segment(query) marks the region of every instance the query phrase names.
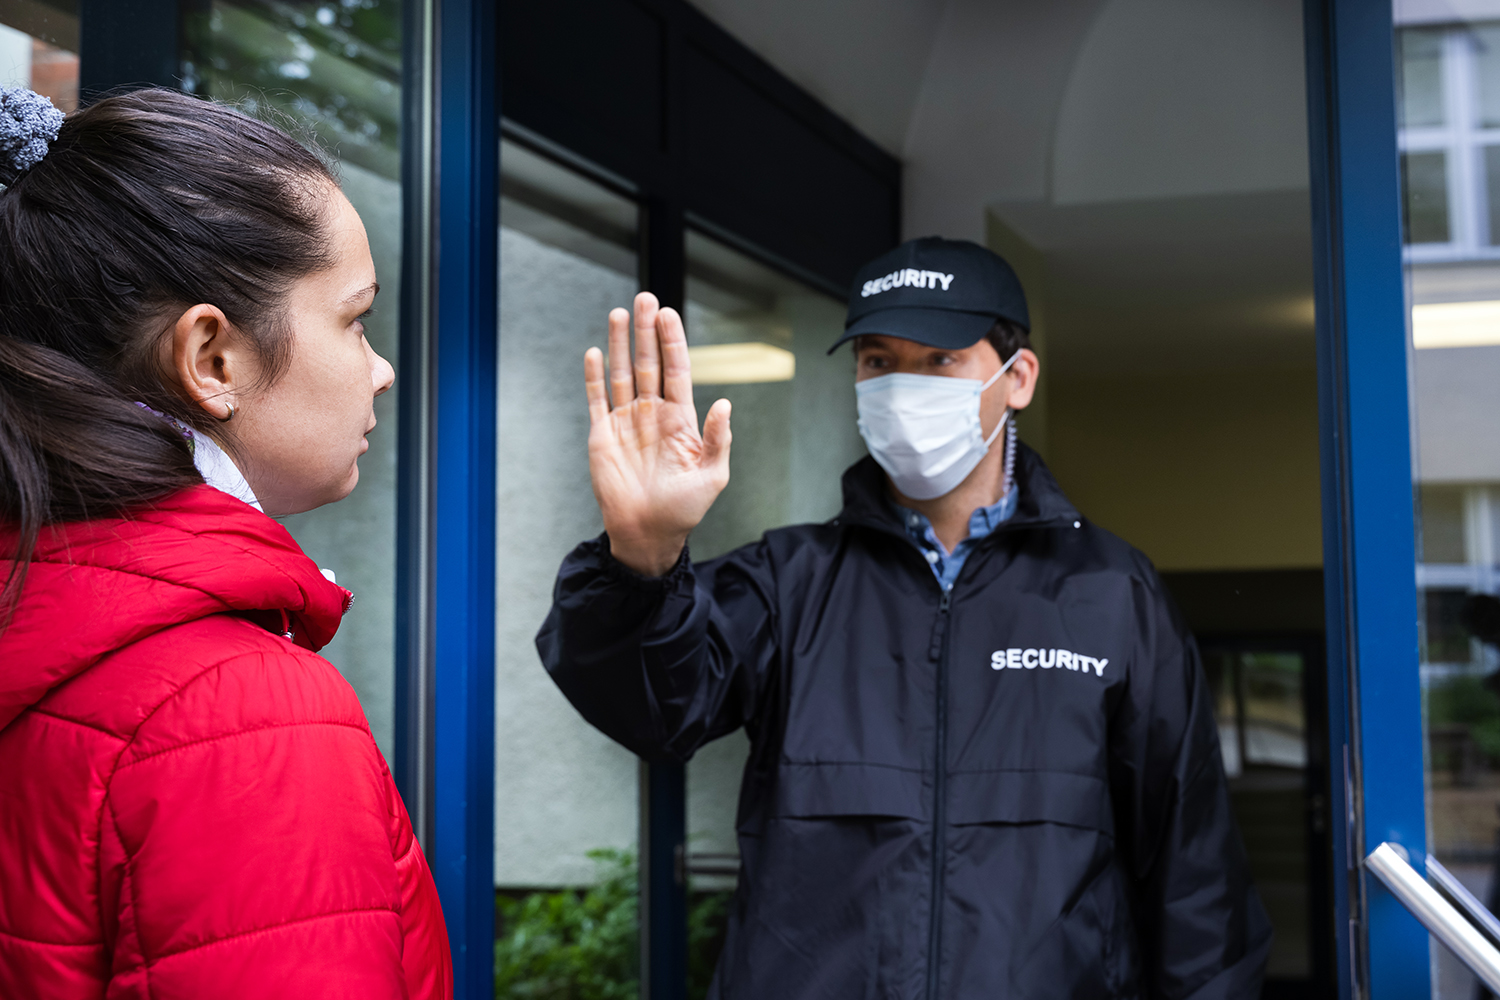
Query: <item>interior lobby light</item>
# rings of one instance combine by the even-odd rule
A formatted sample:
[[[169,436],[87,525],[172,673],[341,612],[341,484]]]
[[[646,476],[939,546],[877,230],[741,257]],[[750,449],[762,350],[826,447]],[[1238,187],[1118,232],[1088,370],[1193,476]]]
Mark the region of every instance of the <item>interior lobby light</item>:
[[[695,385],[718,385],[788,381],[795,377],[795,355],[791,352],[773,345],[757,342],[689,346],[689,353],[692,370],[692,380]]]
[[[1500,300],[1439,303],[1417,305],[1412,308],[1413,344],[1417,349],[1500,345]]]

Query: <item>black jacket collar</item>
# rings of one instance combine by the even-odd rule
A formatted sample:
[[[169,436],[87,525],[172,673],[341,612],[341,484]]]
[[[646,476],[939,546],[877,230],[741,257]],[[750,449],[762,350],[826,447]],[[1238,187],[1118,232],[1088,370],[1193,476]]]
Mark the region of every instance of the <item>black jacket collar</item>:
[[[1015,512],[1006,527],[1034,527],[1070,525],[1081,516],[1064,494],[1039,455],[1025,444],[1018,442],[1015,469],[1016,486],[1020,491]],[[840,523],[864,525],[902,534],[904,529],[891,503],[886,475],[872,457],[867,456],[846,470],[842,479],[844,508],[838,519]]]

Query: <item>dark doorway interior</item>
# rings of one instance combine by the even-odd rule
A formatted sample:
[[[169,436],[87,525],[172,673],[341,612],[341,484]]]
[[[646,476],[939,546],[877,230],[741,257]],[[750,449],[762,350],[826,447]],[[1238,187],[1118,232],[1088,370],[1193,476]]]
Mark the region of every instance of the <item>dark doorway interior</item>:
[[[1163,576],[1198,639],[1214,703],[1233,803],[1261,897],[1276,933],[1263,994],[1267,1000],[1327,996],[1336,988],[1332,966],[1332,910],[1328,811],[1329,807],[1322,573],[1318,569],[1168,573]]]

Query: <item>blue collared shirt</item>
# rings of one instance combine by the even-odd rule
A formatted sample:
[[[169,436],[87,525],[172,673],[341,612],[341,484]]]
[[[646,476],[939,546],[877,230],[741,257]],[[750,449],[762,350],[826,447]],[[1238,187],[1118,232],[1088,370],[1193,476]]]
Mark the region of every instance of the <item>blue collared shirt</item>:
[[[1013,515],[1016,507],[1018,491],[1013,485],[1002,498],[993,505],[976,509],[971,515],[968,536],[958,544],[951,553],[946,550],[936,535],[931,523],[925,515],[892,502],[908,534],[922,551],[943,590],[951,590],[969,554],[977,544]]]

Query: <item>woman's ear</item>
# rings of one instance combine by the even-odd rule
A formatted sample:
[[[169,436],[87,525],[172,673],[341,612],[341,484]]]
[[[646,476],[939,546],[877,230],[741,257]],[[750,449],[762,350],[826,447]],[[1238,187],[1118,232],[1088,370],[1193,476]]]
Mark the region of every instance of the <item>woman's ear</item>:
[[[241,406],[241,397],[248,389],[255,364],[245,342],[218,307],[199,303],[184,311],[174,324],[171,333],[171,371],[185,396],[219,421],[228,421]]]
[[[1033,399],[1039,376],[1040,364],[1038,356],[1031,349],[1021,349],[1006,377],[1013,378],[1008,404],[1014,410],[1025,409]]]

